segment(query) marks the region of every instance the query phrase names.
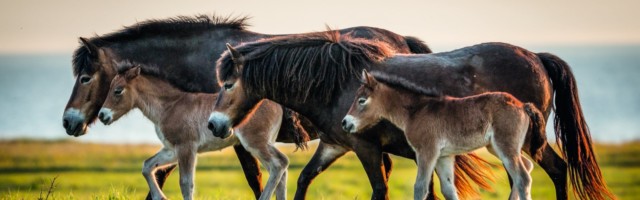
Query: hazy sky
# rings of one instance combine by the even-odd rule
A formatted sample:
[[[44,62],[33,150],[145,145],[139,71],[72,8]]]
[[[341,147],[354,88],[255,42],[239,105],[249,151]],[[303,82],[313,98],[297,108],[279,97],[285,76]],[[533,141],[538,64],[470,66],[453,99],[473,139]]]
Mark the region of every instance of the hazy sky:
[[[276,0],[247,1],[243,0],[217,1],[104,1],[84,0],[80,1],[66,0],[41,1],[23,0],[14,1],[0,0],[0,53],[69,53],[78,45],[77,40],[79,36],[89,37],[95,34],[105,34],[136,22],[154,18],[164,18],[179,15],[210,14],[215,13],[222,15],[252,15],[250,30],[265,33],[294,33],[323,30],[326,24],[334,28],[343,28],[362,25],[381,27],[403,35],[418,36],[432,45],[467,45],[490,41],[500,41],[523,45],[574,44],[640,44],[640,0],[624,0],[572,1],[560,0],[514,1],[510,0],[496,1],[477,0],[427,1],[401,1],[397,0],[375,1],[321,0],[317,1],[293,0],[280,1]]]

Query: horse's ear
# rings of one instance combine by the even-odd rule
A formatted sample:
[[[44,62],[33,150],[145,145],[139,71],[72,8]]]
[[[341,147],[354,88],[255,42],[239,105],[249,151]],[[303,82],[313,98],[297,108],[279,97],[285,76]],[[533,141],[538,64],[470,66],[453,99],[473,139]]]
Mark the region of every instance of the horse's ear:
[[[230,54],[233,61],[236,65],[242,64],[243,60],[243,56],[234,48],[228,43],[226,43],[227,48]]]
[[[373,88],[377,85],[377,81],[365,68],[362,72],[362,79],[361,81],[366,87]]]
[[[84,48],[86,48],[90,55],[97,55],[94,53],[97,53],[98,49],[98,47],[96,46],[87,39],[82,37],[79,38],[79,39],[83,44]]]
[[[127,80],[131,80],[135,78],[139,75],[140,75],[141,69],[139,65],[137,65],[133,67],[125,72],[125,79]]]

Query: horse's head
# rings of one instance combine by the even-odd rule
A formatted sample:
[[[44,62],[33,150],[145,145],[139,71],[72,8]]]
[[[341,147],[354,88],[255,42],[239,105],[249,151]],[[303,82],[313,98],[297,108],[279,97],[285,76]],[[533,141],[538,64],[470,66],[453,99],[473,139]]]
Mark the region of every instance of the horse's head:
[[[75,52],[74,59],[74,72],[76,76],[76,81],[71,95],[65,109],[63,116],[63,125],[68,135],[77,136],[85,135],[88,125],[95,121],[97,117],[99,109],[107,95],[109,84],[116,72],[112,66],[110,66],[112,58],[111,50],[104,48],[100,48],[94,45],[85,38],[79,38],[83,45]]]
[[[355,101],[352,104],[347,114],[342,121],[342,126],[343,130],[349,133],[357,133],[375,125],[382,120],[382,117],[384,102],[385,89],[382,84],[378,84],[378,81],[370,74],[365,69],[363,71],[361,80],[362,84],[356,93]]]
[[[228,50],[221,58],[217,65],[218,75],[218,82],[221,88],[216,102],[214,106],[214,111],[210,116],[208,124],[208,128],[212,131],[213,135],[217,137],[227,137],[232,133],[233,127],[238,125],[250,112],[259,105],[261,99],[254,94],[248,93],[242,83],[242,74],[244,58],[241,54],[228,44],[227,43]],[[230,62],[225,62],[224,59],[230,57]]]
[[[103,124],[108,125],[114,122],[134,108],[134,102],[138,95],[134,88],[136,83],[135,79],[139,76],[141,70],[139,66],[135,66],[130,63],[123,64],[131,66],[119,66],[124,68],[121,72],[117,74],[111,82],[111,85],[106,99],[98,115],[100,120]]]

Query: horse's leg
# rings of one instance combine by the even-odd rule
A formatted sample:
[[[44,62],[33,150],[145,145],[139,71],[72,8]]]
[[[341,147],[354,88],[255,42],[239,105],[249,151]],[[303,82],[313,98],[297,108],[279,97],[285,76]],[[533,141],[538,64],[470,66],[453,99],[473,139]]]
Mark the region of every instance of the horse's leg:
[[[391,154],[385,153],[384,152],[382,156],[383,165],[385,173],[386,178],[384,179],[388,181],[390,177],[393,165],[390,155]]]
[[[386,177],[383,170],[382,165],[382,150],[380,146],[362,141],[354,149],[355,154],[359,159],[364,168],[365,172],[366,172],[373,190],[373,193],[371,199],[388,199],[388,190]]]
[[[333,162],[342,156],[348,151],[347,149],[337,145],[328,144],[320,141],[318,148],[309,162],[304,168],[299,176],[297,184],[297,188],[294,199],[297,200],[301,200],[305,199],[305,198],[309,185],[314,178],[324,170],[330,166]]]
[[[287,191],[287,185],[288,171],[289,170],[285,169],[282,174],[281,179],[278,183],[276,190],[276,199],[286,199]]]
[[[163,148],[153,156],[148,159],[144,161],[142,172],[143,175],[146,180],[150,190],[150,194],[148,198],[153,199],[167,199],[162,192],[154,173],[152,172],[159,167],[164,166],[168,164],[176,162],[176,157],[175,152],[167,148]],[[174,164],[170,166],[176,166]]]
[[[257,200],[261,194],[263,189],[261,184],[262,176],[260,169],[260,166],[256,158],[249,153],[242,145],[234,145],[234,149],[239,160],[244,173],[245,177],[249,184]]]
[[[504,138],[497,139],[494,137],[491,145],[494,152],[498,155],[509,175],[513,179],[513,183],[509,199],[515,200],[518,199],[530,199],[530,192],[526,188],[530,188],[531,182],[531,178],[524,165],[521,158],[522,156],[520,152],[521,146],[519,147],[512,141],[507,141],[510,139]],[[506,134],[495,134],[496,137],[504,136]]]
[[[428,190],[429,184],[432,184],[432,180],[434,169],[438,160],[438,156],[439,152],[435,149],[426,151],[422,150],[416,150],[416,159],[418,170],[416,180],[414,186],[414,200],[422,200],[426,198],[426,197],[430,195],[430,190]]]
[[[197,149],[196,145],[192,144],[183,144],[179,145],[176,145],[176,153],[178,157],[178,161],[180,176],[179,181],[182,194],[184,200],[189,200],[193,199],[193,195],[195,174],[196,159],[197,153]]]
[[[458,199],[454,182],[454,168],[455,156],[445,156],[439,158],[435,167],[436,172],[439,178],[441,187],[441,191],[446,200],[454,200]]]
[[[171,173],[177,166],[177,164],[173,164],[161,169],[157,169],[154,173],[154,175],[158,184],[159,188],[162,189],[165,182],[168,177]],[[150,190],[149,192],[145,199],[148,200],[152,200],[152,195]]]
[[[543,148],[545,149],[542,152],[542,159],[537,162],[540,166],[547,174],[551,179],[554,184],[556,193],[556,199],[560,200],[564,200],[568,199],[567,186],[567,164],[565,160],[560,157],[549,145]],[[528,154],[531,155],[531,153]]]
[[[269,171],[269,177],[266,184],[265,188],[262,194],[259,199],[262,200],[269,200],[273,194],[276,189],[277,188],[282,190],[277,191],[276,200],[286,200],[286,182],[280,183],[284,174],[288,167],[289,162],[286,156],[273,146],[267,146],[266,148],[259,151],[258,156],[262,163],[266,166]],[[280,185],[285,186],[285,187],[278,187]]]

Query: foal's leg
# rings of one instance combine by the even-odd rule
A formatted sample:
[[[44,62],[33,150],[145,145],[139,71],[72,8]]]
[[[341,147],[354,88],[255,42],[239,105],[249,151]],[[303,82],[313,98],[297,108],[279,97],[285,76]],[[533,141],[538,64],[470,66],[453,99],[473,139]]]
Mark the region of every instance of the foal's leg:
[[[182,145],[176,145],[176,153],[178,157],[178,163],[180,175],[179,181],[183,199],[188,200],[193,199],[194,182],[197,151],[197,148],[195,144],[186,144]]]
[[[160,189],[162,189],[165,182],[168,177],[173,171],[177,166],[177,164],[173,164],[161,169],[157,169],[154,174],[155,176],[156,181]],[[146,197],[145,199],[148,200],[152,200],[152,197],[151,190]]]
[[[430,149],[426,151],[422,150],[416,150],[416,160],[418,167],[418,171],[416,179],[414,186],[414,200],[422,200],[426,198],[429,194],[429,188],[428,190],[429,185],[432,181],[434,169],[438,160],[438,153],[436,149]]]
[[[454,168],[455,156],[451,156],[445,156],[439,158],[435,167],[437,173],[439,178],[441,187],[441,191],[446,200],[454,200],[458,199],[454,182]]]
[[[167,199],[162,192],[160,187],[156,179],[154,172],[158,167],[160,167],[176,162],[176,157],[175,152],[167,148],[163,148],[152,157],[144,161],[142,172],[143,175],[146,180],[150,190],[150,199]],[[176,166],[174,164],[170,166]]]
[[[252,155],[241,145],[234,145],[234,149],[239,160],[245,176],[257,200],[260,196],[263,189],[261,184],[262,176],[260,169],[260,166],[256,158]]]
[[[492,146],[499,157],[508,173],[513,180],[513,183],[509,199],[530,199],[530,191],[526,190],[530,187],[531,182],[531,178],[527,170],[522,162],[520,150],[521,148],[509,141],[500,141],[496,142],[492,142]]]
[[[288,167],[289,162],[286,156],[273,146],[269,145],[265,149],[259,150],[258,156],[262,163],[266,166],[269,171],[269,177],[266,184],[265,188],[262,194],[259,199],[262,200],[269,200],[277,188],[279,189],[276,195],[276,199],[281,200],[286,200],[286,182],[280,182]]]
[[[320,141],[318,148],[309,162],[304,168],[299,176],[297,184],[297,188],[294,199],[297,200],[304,200],[309,186],[312,180],[324,170],[330,166],[334,162],[339,158],[343,156],[348,150],[338,145],[327,144],[327,143]]]

